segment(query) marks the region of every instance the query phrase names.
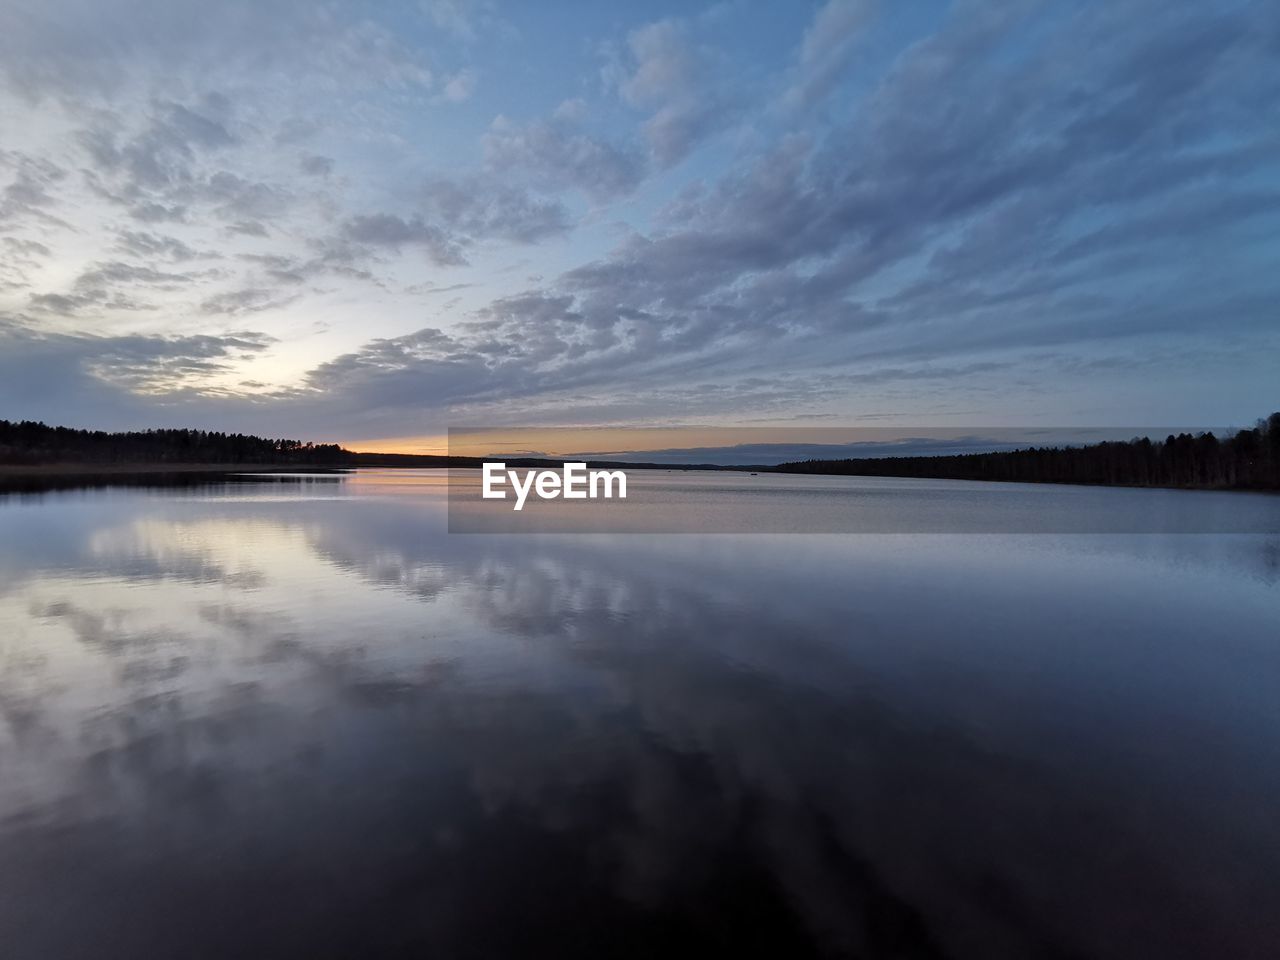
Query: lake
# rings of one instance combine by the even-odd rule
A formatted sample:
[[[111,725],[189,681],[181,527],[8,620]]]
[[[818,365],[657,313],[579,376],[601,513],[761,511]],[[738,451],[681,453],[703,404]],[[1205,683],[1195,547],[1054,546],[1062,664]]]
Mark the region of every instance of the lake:
[[[1272,958],[1280,941],[1280,496],[873,479],[679,474],[637,480],[665,486],[685,512],[625,524],[691,533],[449,533],[446,477],[434,471],[363,471],[353,474],[159,488],[118,487],[0,496],[0,953],[8,960],[93,957],[479,957],[844,956],[914,958]],[[785,516],[791,530],[851,529],[886,514],[898,518],[861,534],[710,533]],[[1055,517],[1047,532],[996,522],[1004,502],[1024,517]],[[1176,516],[1165,532],[1133,532],[1119,518]]]

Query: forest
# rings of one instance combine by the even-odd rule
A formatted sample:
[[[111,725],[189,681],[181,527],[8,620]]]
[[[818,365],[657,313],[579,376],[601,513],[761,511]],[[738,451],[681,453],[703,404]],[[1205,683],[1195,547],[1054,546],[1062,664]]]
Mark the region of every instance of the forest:
[[[1280,489],[1280,412],[1222,439],[1212,433],[1170,435],[1161,442],[1142,437],[1125,442],[1106,442],[1076,447],[1049,447],[977,454],[803,461],[782,464],[773,469],[786,473],[1138,486],[1270,490]]]
[[[354,455],[337,444],[315,444],[286,439],[272,439],[235,433],[186,429],[160,429],[124,432],[94,431],[47,425],[41,422],[0,420],[0,464],[84,463],[89,464],[155,464],[164,463],[349,465]]]
[[[1219,489],[1280,490],[1280,411],[1249,428],[1221,438],[1210,432],[1170,435],[1162,442],[1143,437],[1124,442],[1106,442],[1076,447],[1037,447],[1013,451],[970,454],[804,461],[748,468],[760,472]],[[438,456],[355,453],[337,445],[192,429],[160,429],[124,432],[103,432],[48,425],[40,422],[0,420],[0,465],[85,464],[174,464],[443,467],[452,466],[479,467],[479,459]],[[591,461],[592,466],[637,469],[728,469],[707,463],[695,466]],[[515,466],[554,465],[560,461],[522,458],[508,461]]]

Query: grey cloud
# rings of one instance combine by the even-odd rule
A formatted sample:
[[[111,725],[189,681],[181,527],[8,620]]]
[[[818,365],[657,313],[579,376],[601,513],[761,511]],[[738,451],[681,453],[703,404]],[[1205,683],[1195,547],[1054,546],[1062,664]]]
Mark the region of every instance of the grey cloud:
[[[478,80],[478,74],[470,68],[459,71],[443,83],[439,94],[435,98],[436,102],[441,102],[457,104],[468,100],[474,93]]]
[[[210,95],[201,106],[207,111],[208,116],[176,102],[155,103],[143,128],[131,135],[120,137],[121,117],[111,117],[81,132],[80,140],[97,170],[116,174],[121,178],[126,196],[149,190],[178,187],[189,183],[194,177],[191,166],[199,153],[232,146],[236,141],[222,121],[211,116],[228,111],[227,103],[220,97]]]
[[[86,309],[116,311],[153,311],[159,309],[156,304],[122,293],[109,293],[103,290],[94,290],[81,294],[44,294],[32,295],[29,300],[30,306],[40,312],[58,314],[64,316],[73,316]]]
[[[387,87],[410,90],[432,90],[436,80],[420,52],[401,43],[396,25],[383,24],[365,11],[321,8],[304,0],[284,0],[268,3],[240,0],[214,5],[188,0],[127,0],[109,5],[84,4],[69,0],[47,0],[37,14],[10,16],[0,37],[0,80],[32,101],[45,97],[71,98],[122,89],[135,79],[133,65],[145,61],[161,84],[181,88],[182,82],[207,78],[234,79],[250,71],[270,70],[290,77],[300,85],[334,85],[348,90]]]
[[[432,327],[402,337],[373,341],[358,351],[337,357],[308,373],[305,393],[299,395],[298,402],[329,412],[345,423],[373,422],[388,415],[419,417],[460,400],[496,396],[504,389],[500,375],[486,358],[452,336]]]
[[[293,116],[281,119],[272,138],[273,142],[277,144],[296,145],[310,141],[322,130],[323,126],[317,118]]]
[[[137,392],[158,393],[190,389],[193,382],[198,382],[204,377],[229,370],[233,359],[245,359],[262,352],[273,342],[272,338],[249,332],[220,335],[202,335],[179,337],[116,337],[99,341],[100,353],[87,361],[86,368],[92,375]]]
[[[720,58],[716,51],[695,42],[689,24],[681,20],[669,19],[646,25],[628,35],[626,63],[614,69],[621,74],[616,80],[620,94],[631,106],[652,112],[644,124],[644,131],[656,161],[664,167],[678,163],[706,138],[724,128],[736,113],[736,104],[723,79]]]
[[[424,213],[470,241],[493,238],[522,243],[533,243],[550,236],[561,234],[568,230],[567,212],[559,201],[536,197],[525,190],[483,177],[462,179],[434,178],[428,180],[423,189]]]
[[[209,377],[230,370],[233,364],[262,353],[274,341],[261,333],[241,331],[221,335],[165,336],[130,335],[111,337],[41,332],[26,324],[12,321],[0,324],[0,381],[4,386],[7,407],[14,416],[68,423],[84,422],[86,415],[114,424],[144,422],[154,409],[146,398],[159,394],[196,401],[218,394],[201,392]]]
[[[257,265],[266,276],[279,283],[296,284],[304,282],[307,276],[317,271],[317,267],[310,264],[305,264],[293,257],[271,254],[241,254],[238,259]]]
[[[33,240],[14,237],[4,237],[0,239],[12,255],[23,257],[52,257],[52,251],[44,244]]]
[[[229,115],[229,101],[217,93],[206,95],[202,104],[203,113],[198,113],[185,105],[174,103],[164,104],[162,126],[153,127],[153,136],[162,135],[179,139],[188,144],[196,144],[207,149],[231,146],[237,142],[237,138],[230,133],[225,125],[225,117]]]
[[[330,175],[334,168],[334,161],[328,157],[317,155],[310,155],[302,158],[299,164],[300,169],[308,175],[321,177]]]
[[[129,215],[134,219],[146,223],[186,223],[187,215],[186,206],[176,205],[167,206],[163,204],[152,202],[143,202],[130,205]]]
[[[196,280],[195,274],[168,272],[145,266],[117,261],[98,262],[79,275],[75,282],[76,289],[92,289],[114,284],[145,285],[167,290],[177,289]]]
[[[704,139],[724,126],[727,121],[724,104],[690,100],[677,103],[664,105],[645,122],[644,129],[658,163],[666,166],[674,165],[684,158]]]
[[[0,150],[0,168],[7,167],[13,171],[12,178],[0,194],[0,225],[12,225],[26,220],[62,229],[72,229],[67,222],[50,212],[58,203],[51,192],[66,175],[66,170],[46,159],[30,156],[19,152]]]
[[[458,266],[466,263],[458,242],[439,227],[428,224],[419,218],[404,219],[393,214],[373,214],[353,217],[344,224],[341,233],[342,238],[353,243],[399,250],[407,246],[422,247],[433,263],[442,266]]]
[[[385,213],[369,214],[351,217],[342,224],[338,241],[356,247],[347,251],[350,256],[357,256],[360,248],[389,248],[397,251],[409,247],[422,248],[431,261],[440,267],[466,265],[465,249],[477,242],[493,239],[522,243],[531,243],[568,230],[567,213],[558,201],[534,197],[525,190],[480,177],[462,179],[430,178],[422,187],[418,199],[419,213],[406,217]]]
[[[406,424],[451,405],[534,416],[572,408],[585,418],[788,411],[869,390],[885,403],[942,395],[943,387],[1011,388],[1010,356],[1059,370],[1149,347],[1159,333],[1179,359],[1228,339],[1261,355],[1272,346],[1280,280],[1262,266],[1278,217],[1272,176],[1280,155],[1279,14],[1266,4],[1177,5],[1121,0],[1107,5],[954,4],[939,30],[908,47],[858,100],[805,116],[806,131],[752,148],[719,176],[684,192],[657,217],[590,261],[482,308],[453,329],[380,340],[316,368],[297,395],[272,395],[272,409],[303,422],[327,424],[395,416]],[[257,260],[235,289],[204,298],[209,311],[233,315],[271,305],[323,271],[359,276],[387,250],[419,250],[439,265],[457,264],[484,241],[532,242],[567,229],[568,211],[535,191],[577,188],[598,199],[626,195],[637,175],[626,148],[584,134],[581,105],[571,104],[547,121],[490,130],[487,165],[473,176],[427,179],[393,211],[334,217],[304,253]],[[222,138],[250,136],[234,109],[184,100],[182,107],[214,126],[152,104],[163,129],[159,165],[131,168],[126,153],[153,128],[137,117],[96,147],[105,151],[91,174],[132,216],[202,222],[206,214],[262,235],[299,200],[303,187],[254,184]],[[671,22],[635,33],[614,86],[647,120],[654,159],[674,163],[732,116],[728,108],[703,117],[708,104],[719,104],[716,54],[698,43],[696,26]],[[857,54],[859,11],[843,5],[824,7],[801,44],[795,71],[777,79],[817,99]],[[41,293],[33,308],[70,312],[101,308],[79,288]],[[34,171],[17,198],[56,214],[57,188]],[[122,297],[162,283],[139,276],[110,278]],[[163,274],[179,258],[157,251],[147,268]]]
[[[1062,312],[1062,329],[1071,327],[1073,314],[1052,296],[1076,282],[1055,252],[1069,248],[1080,236],[1073,222],[1084,203],[1123,210],[1151,199],[1207,189],[1181,150],[1169,147],[1169,132],[1208,120],[1199,99],[1224,86],[1246,85],[1265,52],[1244,30],[1206,27],[1192,18],[1170,29],[1183,37],[1116,49],[1110,69],[1088,79],[1103,93],[1139,82],[1147,95],[1125,138],[1083,143],[1064,134],[1091,116],[1110,113],[1109,96],[1082,99],[1068,50],[1048,51],[1019,68],[980,66],[1000,60],[986,55],[1019,26],[1005,14],[958,15],[947,31],[907,53],[855,122],[816,147],[799,140],[671,209],[667,233],[630,239],[605,259],[569,272],[560,282],[575,293],[586,317],[624,305],[658,318],[665,348],[753,336],[843,335],[824,344],[827,352],[853,360],[848,346],[863,329],[931,322],[939,351],[961,324],[948,321],[946,295],[931,309],[883,311],[876,302],[856,299],[860,285],[959,231],[957,247],[970,253],[962,272],[937,259],[927,280],[944,292],[985,287],[975,305],[998,310],[1010,282],[1032,266],[1046,286],[1038,309]],[[1010,347],[1049,335],[1050,324],[1023,325],[1010,315],[1002,329]],[[1112,315],[1116,333],[1145,328],[1124,318],[1122,304],[1104,297],[1089,309],[1096,316]],[[1155,228],[1144,238],[1153,257],[1169,250],[1170,236]],[[1087,12],[1071,16],[1075,43],[1097,26]],[[1196,60],[1204,66],[1188,80],[1186,42],[1210,48]],[[1259,212],[1215,194],[1236,223]],[[1245,144],[1230,152],[1249,155],[1255,171],[1272,154]],[[1145,184],[1120,193],[1115,185],[1140,168]],[[1275,142],[1265,126],[1253,126],[1260,140]],[[1021,204],[1029,216],[1002,223]],[[1184,82],[1166,85],[1160,74],[1176,73]],[[1166,48],[1178,53],[1166,58],[1151,53]]]
[[[492,125],[483,140],[486,164],[506,177],[527,178],[540,187],[547,189],[579,189],[596,202],[608,200],[631,193],[646,174],[644,158],[635,151],[588,135],[577,128],[572,111],[562,109],[552,118],[520,126],[500,116]]]
[[[32,294],[29,301],[31,307],[38,311],[67,316],[72,316],[85,307],[102,307],[107,299],[105,294],[45,294]],[[133,301],[112,301],[112,307],[119,309],[134,309]]]
[[[268,229],[260,222],[252,220],[240,220],[228,224],[224,230],[229,234],[264,238],[270,235]]]
[[[163,257],[175,262],[183,262],[198,258],[206,258],[217,255],[211,252],[200,253],[176,237],[140,231],[125,230],[118,234],[116,246],[121,251],[138,256]]]
[[[284,271],[293,269],[296,265],[296,259],[280,254],[251,254],[245,253],[238,255],[238,259],[258,265],[270,270]]]
[[[1008,363],[982,362],[953,366],[929,364],[880,368],[860,374],[812,372],[802,378],[778,375],[725,377],[723,368],[710,370],[685,356],[663,369],[650,367],[637,377],[638,356],[610,364],[587,363],[577,327],[585,318],[573,310],[572,297],[550,298],[531,295],[505,300],[460,334],[430,328],[399,338],[379,340],[318,367],[308,375],[305,401],[345,419],[365,413],[403,418],[435,410],[482,410],[490,422],[555,423],[568,405],[581,417],[605,420],[684,418],[690,412],[741,415],[744,410],[795,410],[798,404],[814,404],[855,382],[882,389],[886,384],[909,382],[917,394],[929,383],[941,388],[1007,368]],[[519,337],[504,334],[511,322],[521,323]],[[634,390],[618,391],[620,383],[632,383]]]
[[[470,283],[464,283],[450,284],[441,286],[430,282],[419,283],[406,288],[405,292],[410,294],[431,296],[454,292],[476,286]]]
[[[52,257],[52,251],[44,244],[34,240],[9,236],[4,236],[0,241],[3,246],[3,256],[0,256],[0,290],[20,290],[28,287],[31,273],[40,269],[40,260]]]
[[[139,291],[171,292],[182,290],[208,274],[167,272],[147,266],[117,261],[95,262],[81,272],[73,282],[71,291],[64,293],[50,293],[36,294],[30,297],[30,305],[37,310],[69,316],[88,308],[114,310],[158,310],[156,305],[138,296]]]
[[[396,370],[411,362],[459,359],[470,355],[455,338],[436,328],[425,328],[414,333],[396,338],[375,340],[356,353],[347,354],[321,365],[311,376],[312,382],[320,382],[330,375],[370,369],[383,370]]]
[[[211,204],[216,212],[228,218],[270,219],[283,213],[293,199],[290,191],[269,183],[249,180],[227,171],[218,171],[210,176],[198,190],[196,196]]]
[[[793,82],[783,98],[792,105],[808,105],[820,99],[830,91],[850,62],[857,48],[857,42],[875,12],[876,0],[829,0],[818,12],[803,37]]]
[[[191,105],[168,101],[153,102],[144,117],[134,122],[116,113],[99,117],[79,132],[78,140],[89,162],[82,174],[88,187],[108,201],[124,207],[132,218],[145,223],[184,222],[197,215],[202,221],[213,217],[237,233],[251,228],[266,233],[260,222],[283,216],[297,200],[292,190],[266,181],[250,179],[224,167],[225,163],[239,158],[235,151],[244,145],[240,136],[231,129],[237,126],[232,103],[219,93],[207,93]]]
[[[983,353],[1083,347],[1127,337],[1216,335],[1226,324],[1243,335],[1259,336],[1272,321],[1276,282],[1239,269],[1229,242],[1215,248],[1207,237],[1273,220],[1273,205],[1256,190],[1224,189],[1211,170],[1238,180],[1264,172],[1280,151],[1274,125],[1210,110],[1228,90],[1248,91],[1248,115],[1269,111],[1258,88],[1280,91],[1280,78],[1244,8],[1232,16],[1209,10],[1164,22],[1155,36],[1129,30],[1082,74],[1080,50],[1111,29],[1116,9],[1054,11],[960,6],[942,32],[906,52],[854,118],[822,141],[796,137],[670,207],[658,232],[630,236],[605,258],[569,271],[547,287],[493,303],[457,334],[456,353],[475,357],[471,388],[442,389],[432,360],[377,354],[396,389],[380,396],[371,377],[361,391],[385,406],[409,395],[420,377],[420,402],[486,403],[497,383],[528,414],[531,398],[570,404],[584,415],[627,415],[626,402],[600,399],[604,386],[645,385],[629,412],[733,410],[735,404],[765,408],[841,395],[861,384],[888,396],[891,385],[981,381],[1011,361],[985,359]],[[647,96],[680,80],[679,65],[666,64],[636,80]],[[1000,55],[1005,44],[1035,37],[1035,54],[1010,61]],[[1112,259],[1104,281],[1079,267],[1084,254]],[[1107,129],[1117,108],[1123,111],[1125,136],[1076,133]],[[1216,145],[1208,152],[1178,137],[1191,126]],[[924,257],[924,272],[904,281],[891,271]],[[807,373],[784,385],[766,375],[780,366]],[[834,39],[813,54],[816,59],[842,48]],[[1228,277],[1251,286],[1228,297]],[[1124,16],[1141,20],[1147,6],[1130,5]],[[1190,256],[1197,262],[1194,275],[1176,267]],[[1126,270],[1143,283],[1125,285]],[[325,382],[340,394],[341,377]]]
[[[621,91],[625,98],[637,106],[642,106],[652,102],[673,99],[685,95],[696,82],[698,71],[697,57],[689,41],[685,23],[674,20],[666,20],[646,25],[631,32],[628,38],[628,44],[634,63],[631,73],[622,82]]]
[[[235,316],[281,308],[297,299],[297,295],[281,295],[277,290],[269,288],[244,288],[215,295],[204,300],[199,307],[205,314],[222,314]]]
[[[341,276],[386,288],[384,284],[369,271],[353,266],[364,255],[343,246],[326,245],[322,242],[319,255],[307,258],[280,254],[239,254],[237,259],[255,266],[263,278],[275,284],[296,285],[327,274]]]

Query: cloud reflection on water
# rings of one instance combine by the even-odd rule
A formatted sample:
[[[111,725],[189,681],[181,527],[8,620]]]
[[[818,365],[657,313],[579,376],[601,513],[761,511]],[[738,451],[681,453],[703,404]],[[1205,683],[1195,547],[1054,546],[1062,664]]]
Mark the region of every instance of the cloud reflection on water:
[[[10,533],[57,520],[64,534],[40,545],[1,540],[3,650],[0,830],[5,876],[0,929],[22,954],[89,955],[106,937],[123,952],[173,953],[197,930],[208,955],[240,948],[328,955],[414,948],[444,952],[641,955],[680,947],[911,956],[1259,956],[1275,929],[1278,771],[1258,745],[1280,743],[1273,693],[1280,655],[1266,640],[1275,599],[1274,544],[1263,538],[774,537],[449,537],[438,498],[380,491],[375,483],[342,499],[89,497],[27,505],[37,523],[0,511]]]

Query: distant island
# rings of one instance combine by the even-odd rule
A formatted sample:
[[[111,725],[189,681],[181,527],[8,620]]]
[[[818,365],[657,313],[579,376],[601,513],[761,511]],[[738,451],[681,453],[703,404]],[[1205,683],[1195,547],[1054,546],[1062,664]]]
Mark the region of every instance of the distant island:
[[[973,454],[802,461],[781,464],[771,469],[783,473],[969,480],[986,481],[1212,489],[1280,490],[1280,411],[1222,440],[1212,433],[1170,435],[1162,442],[1143,437],[1124,442],[1105,442],[1075,447],[1051,447]]]
[[[952,455],[807,460],[776,465],[737,466],[591,460],[591,466],[628,469],[725,470],[777,473],[1210,489],[1280,490],[1280,411],[1223,439],[1211,433],[1169,435],[1163,442],[1146,438],[1068,447],[1037,447],[1013,451]],[[360,467],[479,467],[485,458],[350,451],[340,446],[193,429],[163,429],[123,432],[92,431],[28,421],[0,421],[0,476],[16,477],[261,471],[290,467],[312,470],[342,470]],[[501,458],[511,466],[559,466],[563,458]]]

